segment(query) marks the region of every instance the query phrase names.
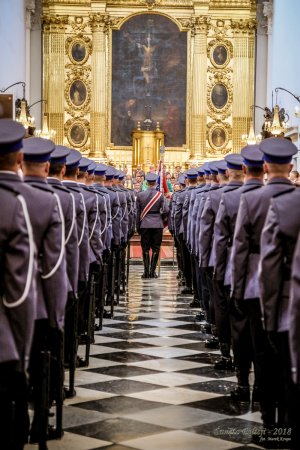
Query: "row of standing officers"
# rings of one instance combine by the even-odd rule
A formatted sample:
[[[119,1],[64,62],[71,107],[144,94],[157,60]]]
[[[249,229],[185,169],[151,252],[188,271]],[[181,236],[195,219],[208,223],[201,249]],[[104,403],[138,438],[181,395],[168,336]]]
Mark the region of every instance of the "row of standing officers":
[[[64,397],[75,396],[74,377],[76,365],[88,365],[90,345],[93,341],[95,316],[99,318],[99,329],[104,314],[112,314],[114,304],[118,302],[121,289],[125,290],[127,274],[125,257],[129,254],[129,242],[134,232],[136,216],[135,199],[132,191],[122,186],[125,174],[111,167],[95,163],[81,156],[80,152],[63,146],[56,146],[52,141],[39,138],[24,139],[25,129],[19,123],[3,118],[0,122],[0,191],[2,215],[0,226],[0,262],[1,268],[0,301],[0,426],[1,446],[7,450],[22,450],[26,442],[38,443],[40,449],[47,449],[47,439],[62,437],[62,407]],[[48,421],[50,408],[56,406],[56,428],[49,427]],[[79,343],[85,345],[85,358],[79,358],[77,352]],[[30,425],[28,416],[28,401],[33,404],[34,414]],[[64,388],[64,371],[67,367],[69,376],[68,389]],[[23,177],[18,175],[22,166]],[[105,305],[110,307],[110,312],[105,310]]]
[[[219,346],[222,356],[215,364],[215,370],[236,370],[237,386],[231,393],[232,405],[259,405],[264,427],[260,434],[252,436],[254,442],[268,448],[299,448],[300,321],[300,191],[289,180],[292,157],[298,152],[296,147],[289,139],[269,138],[256,145],[243,147],[240,154],[229,154],[221,161],[208,162],[196,169],[191,169],[179,180],[181,187],[172,197],[169,227],[175,239],[179,270],[179,285],[183,286],[182,294],[193,294],[192,307],[200,307],[200,314],[196,315],[207,335],[206,346],[212,348]],[[254,367],[254,383],[250,390],[249,377],[252,363]]]

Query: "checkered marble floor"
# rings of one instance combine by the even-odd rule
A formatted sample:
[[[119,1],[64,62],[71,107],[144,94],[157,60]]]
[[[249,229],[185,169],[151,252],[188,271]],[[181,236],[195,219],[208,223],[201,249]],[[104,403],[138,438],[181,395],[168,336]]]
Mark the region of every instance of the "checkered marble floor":
[[[115,308],[114,320],[106,319],[102,331],[96,333],[95,342],[91,349],[90,367],[76,370],[76,397],[65,402],[64,413],[64,424],[65,434],[62,441],[48,442],[49,449],[62,450],[130,450],[134,449],[149,450],[216,450],[261,448],[251,444],[252,435],[259,432],[261,425],[260,412],[238,408],[231,403],[229,393],[237,381],[233,372],[215,371],[213,365],[219,351],[208,351],[204,345],[205,336],[200,332],[200,327],[194,319],[195,311],[190,308],[191,296],[181,296],[177,285],[176,270],[164,267],[158,280],[141,280],[141,267],[131,267],[128,294],[122,298],[119,306]],[[27,445],[28,450],[36,447]]]

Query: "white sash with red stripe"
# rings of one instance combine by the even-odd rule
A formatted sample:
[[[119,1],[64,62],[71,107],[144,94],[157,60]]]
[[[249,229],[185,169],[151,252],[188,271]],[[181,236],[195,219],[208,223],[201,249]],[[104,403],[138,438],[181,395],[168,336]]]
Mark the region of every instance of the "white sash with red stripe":
[[[157,192],[154,197],[150,200],[143,210],[140,216],[140,221],[142,221],[152,207],[159,199],[162,195],[162,193],[158,192]]]

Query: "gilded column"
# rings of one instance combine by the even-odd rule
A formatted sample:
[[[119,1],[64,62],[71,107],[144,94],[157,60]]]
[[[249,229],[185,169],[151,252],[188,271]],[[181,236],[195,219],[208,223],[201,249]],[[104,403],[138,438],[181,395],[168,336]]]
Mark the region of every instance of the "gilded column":
[[[65,32],[68,21],[68,16],[53,15],[49,14],[42,17],[43,29],[44,63],[44,98],[46,102],[44,110],[48,115],[50,129],[54,129],[56,132],[55,143],[62,145],[64,142],[64,93],[65,61]]]
[[[192,99],[191,142],[190,159],[195,159],[197,160],[205,158],[206,136],[207,98],[207,32],[209,21],[209,17],[196,17],[194,21],[191,33],[192,33],[193,58],[192,75],[192,89],[191,91]]]
[[[231,25],[234,32],[234,66],[233,101],[232,117],[233,125],[232,137],[233,145],[233,152],[239,153],[243,144],[241,137],[244,133],[248,135],[252,113],[250,106],[254,104],[254,68],[255,32],[256,24],[255,20],[240,20],[238,21],[232,21]]]
[[[92,33],[93,46],[92,63],[92,82],[91,117],[91,124],[90,122],[91,131],[90,142],[91,150],[90,157],[100,158],[105,156],[105,148],[108,141],[106,122],[106,112],[107,108],[106,101],[106,76],[107,72],[106,61],[106,56],[107,34],[109,23],[109,16],[106,14],[90,14],[90,22]]]

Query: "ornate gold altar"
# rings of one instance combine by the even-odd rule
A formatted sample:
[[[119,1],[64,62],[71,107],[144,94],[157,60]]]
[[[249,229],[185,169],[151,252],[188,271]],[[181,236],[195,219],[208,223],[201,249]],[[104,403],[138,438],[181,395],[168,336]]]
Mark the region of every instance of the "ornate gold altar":
[[[142,130],[138,129],[133,131],[132,136],[133,147],[132,160],[132,168],[134,172],[138,167],[147,172],[149,171],[150,167],[154,165],[155,170],[160,159],[160,147],[164,145],[164,132],[160,130],[150,131],[152,130]]]
[[[166,131],[166,144],[165,162],[168,167],[189,162],[197,164],[209,158],[219,158],[230,151],[239,152],[242,145],[241,136],[248,133],[251,117],[250,105],[254,103],[254,59],[255,54],[256,0],[203,0],[199,1],[185,0],[107,0],[43,0],[43,34],[44,68],[43,98],[47,101],[46,105],[50,127],[56,130],[56,143],[73,147],[98,160],[112,160],[118,167],[131,166],[137,163],[137,153],[133,149],[131,142],[125,142],[120,128],[118,144],[115,131],[120,121],[135,128],[134,119],[138,114],[134,107],[142,87],[146,89],[145,99],[154,94],[160,80],[167,70],[169,58],[165,58],[165,66],[152,65],[150,78],[149,58],[152,52],[153,62],[161,52],[160,43],[153,30],[153,14],[168,19],[178,31],[178,35],[186,40],[185,104],[175,104],[176,88],[163,94],[162,109],[166,118],[160,129]],[[129,20],[143,20],[147,14],[151,19],[147,37],[135,37],[134,50],[144,57],[137,74],[132,75],[133,94],[120,104],[116,104],[114,63],[116,56],[114,44],[118,32],[122,32],[130,44],[132,39],[125,30]],[[172,125],[179,114],[184,115],[181,123],[184,136],[179,145],[167,144],[167,126],[171,132],[177,127]],[[124,86],[128,80],[120,78]],[[177,59],[173,56],[174,65]]]

